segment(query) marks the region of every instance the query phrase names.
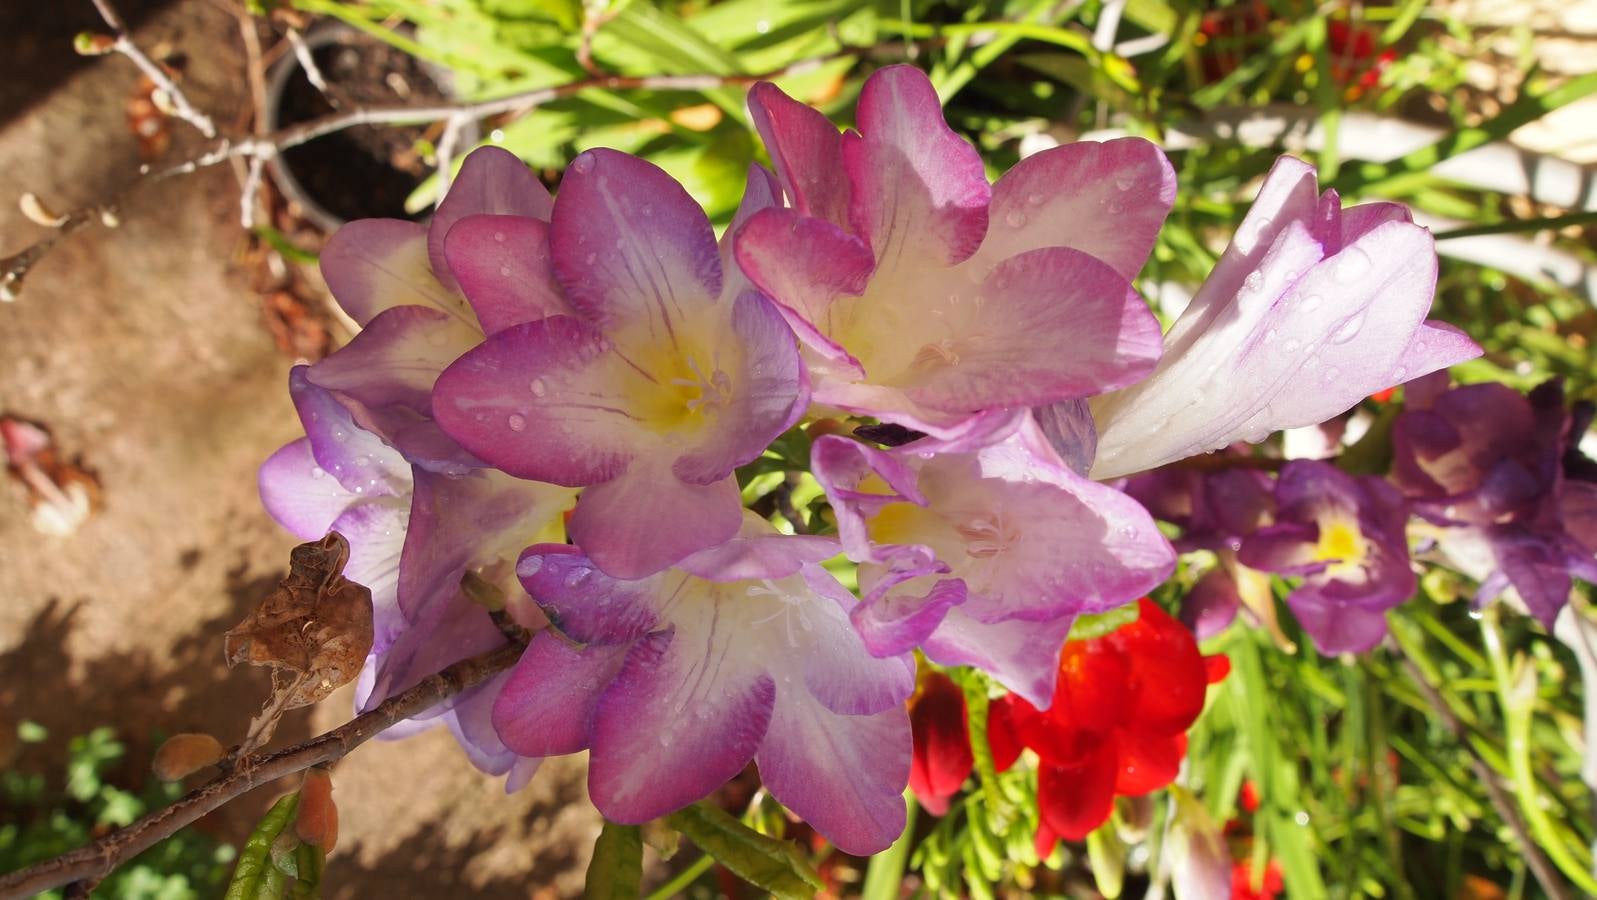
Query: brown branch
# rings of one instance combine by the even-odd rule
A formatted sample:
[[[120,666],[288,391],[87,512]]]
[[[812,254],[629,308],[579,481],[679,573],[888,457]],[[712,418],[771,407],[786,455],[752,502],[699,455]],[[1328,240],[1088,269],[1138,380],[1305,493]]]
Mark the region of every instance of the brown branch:
[[[706,90],[744,84],[810,71],[833,60],[868,53],[872,48],[849,48],[838,52],[802,61],[774,71],[752,75],[623,76],[605,75],[487,100],[412,106],[366,107],[337,112],[263,135],[235,140],[222,138],[196,157],[161,170],[141,167],[139,178],[108,199],[68,214],[59,231],[10,256],[0,258],[0,299],[14,299],[27,272],[64,236],[119,203],[125,196],[144,184],[162,181],[239,158],[269,160],[285,150],[329,134],[363,125],[408,124],[508,115],[519,116],[552,101],[566,98],[587,90]]]
[[[214,124],[210,118],[196,109],[159,64],[150,59],[133,41],[124,22],[109,0],[90,0],[104,21],[115,33],[115,41],[109,48],[110,52],[117,52],[131,60],[156,86],[171,103],[171,114],[190,123],[207,138],[215,138],[217,134]]]
[[[1399,651],[1405,671],[1428,703],[1438,714],[1469,757],[1472,770],[1485,789],[1490,802],[1514,835],[1533,875],[1551,900],[1570,900],[1570,896],[1563,882],[1533,840],[1526,825],[1491,769],[1471,745],[1469,730],[1449,704],[1429,682],[1417,665],[1399,646]]]
[[[46,890],[79,882],[101,880],[122,863],[215,809],[257,787],[311,767],[334,762],[390,726],[415,715],[513,665],[524,649],[520,644],[508,644],[493,651],[455,663],[333,731],[286,749],[239,759],[231,771],[194,790],[176,802],[82,848],[0,877],[0,900],[27,897]]]

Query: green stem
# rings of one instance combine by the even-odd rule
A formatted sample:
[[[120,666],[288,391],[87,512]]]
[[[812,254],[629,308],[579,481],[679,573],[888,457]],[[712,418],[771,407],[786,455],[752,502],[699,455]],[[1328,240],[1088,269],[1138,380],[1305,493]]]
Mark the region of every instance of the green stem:
[[[648,895],[646,900],[663,900],[680,895],[690,885],[716,864],[714,858],[706,852],[691,865],[684,869],[669,881]]]
[[[1514,697],[1514,680],[1497,621],[1497,610],[1489,608],[1480,620],[1483,637],[1497,682],[1499,698],[1505,715],[1507,734],[1507,751],[1512,789],[1525,820],[1537,843],[1553,864],[1588,896],[1597,896],[1597,878],[1577,859],[1542,807],[1529,755],[1529,732],[1534,698],[1527,702],[1517,702]],[[1557,895],[1553,886],[1538,877],[1549,894]]]

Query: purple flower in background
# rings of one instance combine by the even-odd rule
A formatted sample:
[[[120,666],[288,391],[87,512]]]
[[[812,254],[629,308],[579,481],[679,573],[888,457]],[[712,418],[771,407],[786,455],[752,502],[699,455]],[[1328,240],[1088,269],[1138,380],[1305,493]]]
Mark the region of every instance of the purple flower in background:
[[[645,822],[706,797],[754,760],[771,794],[846,852],[867,855],[887,848],[904,827],[912,738],[905,702],[915,687],[911,657],[874,658],[848,624],[855,599],[817,563],[839,551],[834,539],[780,535],[756,515],[745,512],[737,538],[689,557],[674,568],[641,580],[618,581],[604,574],[576,547],[546,544],[529,548],[518,567],[527,591],[541,601],[556,625],[580,647],[550,632],[539,633],[511,674],[493,712],[493,724],[508,747],[529,757],[589,751],[589,792],[596,806],[610,821]]]
[[[1480,355],[1480,348],[1453,327],[1424,320],[1432,300],[1437,266],[1432,237],[1399,204],[1375,203],[1343,209],[1334,190],[1319,196],[1313,168],[1285,156],[1272,169],[1230,246],[1164,340],[1164,354],[1154,374],[1134,386],[1093,399],[1091,409],[1098,437],[1092,477],[1103,479],[1144,471],[1241,440],[1257,442],[1276,430],[1320,423],[1348,409],[1373,392]]]
[[[1578,452],[1566,461],[1571,442],[1571,420],[1559,382],[1544,384],[1527,397],[1499,383],[1477,384],[1446,390],[1444,376],[1408,388],[1408,406],[1393,425],[1393,480],[1411,500],[1415,512],[1436,528],[1437,552],[1445,562],[1481,582],[1477,603],[1487,602],[1510,588],[1549,630],[1569,597],[1572,576],[1597,582],[1591,526],[1593,491],[1590,482],[1566,480],[1565,465],[1583,472]]]
[[[1057,463],[1036,427],[1026,420],[1018,432],[977,452],[922,454],[913,445],[887,452],[838,436],[821,437],[813,446],[812,468],[832,502],[845,549],[858,563],[862,601],[851,616],[868,649],[882,656],[921,646],[931,660],[947,665],[977,665],[1041,708],[1052,700],[1061,647],[1077,614],[1101,612],[1134,601],[1166,578],[1174,567],[1174,551],[1139,504],[1112,488],[1089,481]]]
[[[1352,477],[1329,463],[1304,460],[1287,462],[1276,481],[1276,522],[1243,540],[1238,559],[1253,569],[1303,577],[1303,583],[1288,596],[1288,604],[1321,653],[1361,652],[1375,647],[1386,634],[1385,612],[1407,600],[1418,586],[1409,562],[1405,528],[1409,512],[1401,494],[1386,481],[1372,476]]]
[[[1246,609],[1253,621],[1267,630],[1280,647],[1293,647],[1280,628],[1268,576],[1240,563],[1236,555],[1244,539],[1272,522],[1275,506],[1273,478],[1266,472],[1246,466],[1240,457],[1222,455],[1216,459],[1237,461],[1237,467],[1212,470],[1172,465],[1127,478],[1124,489],[1156,518],[1181,527],[1182,533],[1174,545],[1179,552],[1206,550],[1216,553],[1219,564],[1204,574],[1182,600],[1180,618],[1201,641],[1216,636],[1231,625],[1240,609]]]
[[[591,150],[574,160],[561,185],[548,230],[549,272],[573,313],[509,325],[451,365],[437,381],[433,412],[446,432],[474,455],[515,476],[584,489],[569,524],[572,538],[600,569],[617,578],[645,577],[732,537],[739,529],[741,503],[733,469],[758,455],[804,413],[808,391],[794,336],[772,303],[727,272],[706,215],[679,185],[654,165],[613,150]],[[491,223],[472,238],[491,247],[498,243]],[[461,277],[470,294],[482,295],[473,277]]]
[[[275,452],[261,467],[259,482],[264,506],[277,521],[301,540],[314,540],[334,529],[346,537],[352,551],[344,575],[371,590],[374,616],[374,648],[357,683],[357,708],[369,710],[391,694],[458,660],[493,648],[504,640],[483,609],[467,601],[458,588],[465,569],[507,553],[511,560],[528,539],[547,532],[548,518],[558,527],[560,507],[532,493],[560,490],[547,485],[530,485],[493,472],[472,476],[500,482],[498,507],[473,505],[475,527],[454,531],[452,544],[432,541],[439,493],[453,490],[450,479],[408,465],[397,451],[360,426],[332,393],[308,382],[303,365],[292,370],[289,388],[307,435]],[[401,737],[441,723],[451,728],[477,767],[493,774],[512,773],[506,787],[513,790],[526,782],[537,764],[506,749],[486,724],[498,686],[490,681],[387,731],[387,737]],[[510,545],[489,526],[508,521],[498,510],[514,506],[512,520],[523,523],[522,533],[510,535]]]
[[[734,235],[738,262],[760,289],[773,299],[805,345],[816,403],[916,429],[943,441],[978,446],[1008,424],[1010,410],[1092,395],[1133,383],[1150,372],[1161,351],[1158,324],[1128,281],[1142,265],[1174,197],[1174,174],[1157,147],[1138,139],[1062,147],[1030,157],[990,187],[978,151],[946,126],[935,91],[925,73],[908,66],[889,66],[867,78],[857,109],[859,132],[840,133],[823,115],[764,83],[750,91],[749,105],[792,209],[767,209],[752,216]]]

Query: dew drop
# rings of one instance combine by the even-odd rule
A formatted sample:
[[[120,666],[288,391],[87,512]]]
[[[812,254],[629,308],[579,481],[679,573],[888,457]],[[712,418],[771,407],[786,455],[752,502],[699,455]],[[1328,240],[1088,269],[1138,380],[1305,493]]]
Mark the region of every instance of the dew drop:
[[[1365,316],[1361,313],[1353,316],[1343,323],[1331,337],[1331,341],[1336,344],[1345,344],[1358,335],[1364,323]]]
[[[1035,207],[1040,205],[1045,201],[1045,196],[1040,192],[1035,192],[1030,194],[1026,198],[1027,205]]]
[[[1278,333],[1276,329],[1270,327],[1265,334],[1265,340],[1270,341],[1275,339]]]
[[[581,584],[587,580],[592,571],[587,568],[579,566],[572,569],[565,577],[564,583],[566,587],[575,587]]]
[[[591,265],[595,262],[597,257],[596,253],[588,253],[585,258],[585,264]]]
[[[1008,211],[1005,217],[1006,223],[1012,228],[1021,228],[1027,223],[1027,217],[1024,212],[1017,209]]]
[[[1335,278],[1342,283],[1352,282],[1363,276],[1370,269],[1371,261],[1368,255],[1360,248],[1354,246],[1345,248],[1336,258],[1334,273]]]
[[[493,233],[493,240],[499,243],[503,243],[506,238],[505,234],[501,231],[497,231]]]
[[[311,477],[314,479],[321,479],[326,476],[326,472],[317,466],[311,470]]]
[[[547,391],[544,381],[540,378],[533,378],[529,385],[530,392],[536,397],[542,397],[546,395]]]
[[[1295,338],[1288,338],[1284,343],[1282,348],[1284,351],[1289,353],[1297,351],[1302,346],[1301,341]]]
[[[1396,382],[1401,382],[1405,377],[1407,373],[1406,367],[1400,365],[1393,370],[1392,379]]]
[[[1253,293],[1258,291],[1262,287],[1263,281],[1263,276],[1259,271],[1253,271],[1245,279],[1243,283],[1243,292],[1248,293]]]
[[[511,274],[511,268],[507,265],[503,265],[499,267],[499,274],[503,277],[509,277]]]
[[[592,170],[594,163],[594,156],[589,153],[585,153],[578,156],[571,164],[571,168],[576,172],[580,174],[586,174]]]
[[[520,432],[524,430],[526,426],[526,419],[522,416],[518,414],[513,414],[508,417],[507,422],[508,427],[513,431]]]
[[[1115,185],[1117,189],[1123,192],[1131,189],[1135,182],[1134,178],[1127,173],[1115,179]]]
[[[530,556],[521,562],[520,567],[520,574],[527,576],[535,575],[540,571],[543,566],[543,558],[539,556]]]
[[[1340,371],[1338,367],[1334,366],[1328,366],[1325,370],[1322,376],[1323,380],[1327,383],[1334,382],[1340,375]]]
[[[1317,309],[1323,303],[1323,299],[1320,295],[1312,294],[1303,298],[1301,302],[1303,312],[1311,312]]]
[[[1124,205],[1119,199],[1114,199],[1107,203],[1106,209],[1109,214],[1116,215],[1124,212]]]

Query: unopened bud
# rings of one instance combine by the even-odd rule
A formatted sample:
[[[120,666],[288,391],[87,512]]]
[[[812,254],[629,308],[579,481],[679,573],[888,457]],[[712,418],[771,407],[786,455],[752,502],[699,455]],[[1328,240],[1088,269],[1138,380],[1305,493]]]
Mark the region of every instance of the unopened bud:
[[[305,771],[301,789],[295,829],[295,833],[302,842],[318,847],[325,853],[331,853],[336,844],[338,827],[338,814],[332,795],[333,788],[329,771],[320,767],[314,767]]]
[[[152,767],[155,776],[160,780],[171,782],[178,781],[201,769],[214,764],[222,759],[226,751],[222,744],[211,735],[200,733],[181,733],[168,738],[156,752]]]
[[[100,34],[89,32],[81,32],[74,37],[73,42],[74,50],[79,54],[85,56],[98,56],[107,54],[115,50],[116,38],[110,35]]]

